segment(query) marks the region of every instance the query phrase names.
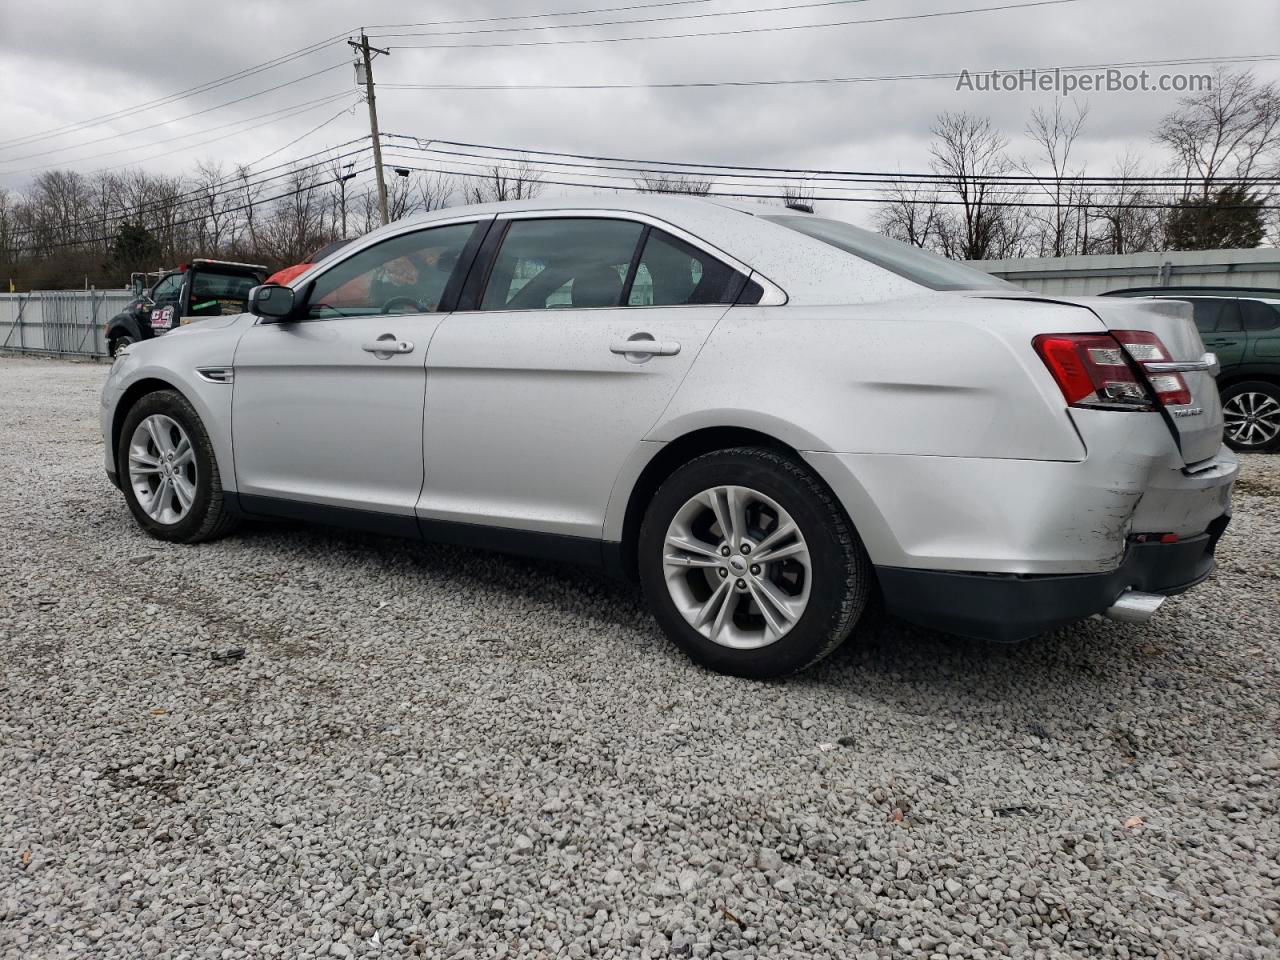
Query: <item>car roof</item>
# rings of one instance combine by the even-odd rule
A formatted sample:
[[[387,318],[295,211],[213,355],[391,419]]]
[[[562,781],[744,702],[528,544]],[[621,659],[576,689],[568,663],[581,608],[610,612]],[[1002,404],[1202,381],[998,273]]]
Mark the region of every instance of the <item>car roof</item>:
[[[736,261],[785,292],[788,301],[799,303],[861,303],[924,295],[934,292],[867,260],[759,216],[766,213],[786,214],[789,210],[780,204],[739,202],[686,195],[630,193],[594,193],[565,197],[548,197],[450,207],[411,216],[365,235],[354,247],[362,247],[407,229],[509,213],[596,211],[622,215],[633,213],[665,223],[725,257]]]

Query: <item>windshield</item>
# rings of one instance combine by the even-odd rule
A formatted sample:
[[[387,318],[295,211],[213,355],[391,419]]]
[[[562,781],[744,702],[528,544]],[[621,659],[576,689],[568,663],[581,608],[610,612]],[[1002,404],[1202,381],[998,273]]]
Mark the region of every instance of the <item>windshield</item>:
[[[961,263],[947,259],[876,233],[859,228],[847,223],[808,215],[765,215],[763,218],[831,245],[847,253],[872,263],[930,289],[941,291],[999,289],[1014,289],[1014,285]]]

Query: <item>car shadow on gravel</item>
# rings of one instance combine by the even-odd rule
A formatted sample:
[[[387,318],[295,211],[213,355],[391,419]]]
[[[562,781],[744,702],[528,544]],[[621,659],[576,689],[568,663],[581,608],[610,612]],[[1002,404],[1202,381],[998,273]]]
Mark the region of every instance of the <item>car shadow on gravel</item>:
[[[1158,625],[1125,628],[1107,622],[1087,621],[1032,639],[1009,645],[958,637],[920,628],[873,611],[868,621],[822,665],[782,683],[892,702],[917,716],[954,708],[957,703],[1026,703],[1060,699],[1065,690],[1102,705],[1123,698],[1125,689],[1151,670],[1142,651],[1151,649],[1151,638]],[[678,657],[649,616],[639,587],[593,569],[449,545],[422,543],[308,524],[288,522],[251,523],[233,537],[252,549],[326,554],[346,565],[383,567],[388,576],[423,576],[438,584],[507,594],[513,602],[541,601],[573,617],[575,599],[580,597],[592,620],[622,631],[608,634],[608,643],[631,640],[651,646],[652,655]],[[749,682],[725,678],[728,683]]]

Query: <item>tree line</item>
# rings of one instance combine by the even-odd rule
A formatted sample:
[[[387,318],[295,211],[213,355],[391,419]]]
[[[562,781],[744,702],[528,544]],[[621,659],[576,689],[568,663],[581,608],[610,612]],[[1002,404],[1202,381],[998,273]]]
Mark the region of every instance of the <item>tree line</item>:
[[[1182,99],[1159,123],[1151,138],[1171,159],[1158,166],[1129,151],[1099,177],[1078,162],[1079,142],[1088,120],[1087,106],[1056,101],[1051,109],[1035,109],[1025,130],[1026,153],[1012,151],[1009,139],[987,118],[965,113],[942,113],[932,127],[931,167],[936,179],[928,184],[897,188],[876,213],[875,223],[884,234],[952,258],[970,260],[1252,247],[1280,241],[1276,183],[1280,180],[1280,90],[1274,82],[1261,82],[1250,72],[1216,71],[1211,89]]]
[[[958,260],[1256,246],[1280,240],[1276,185],[1280,180],[1280,88],[1249,73],[1218,71],[1211,90],[1184,98],[1151,135],[1171,159],[1159,166],[1130,151],[1099,177],[1077,159],[1088,118],[1087,106],[1060,102],[1032,112],[1021,153],[988,118],[965,113],[942,113],[933,125],[929,177],[902,176],[877,206],[874,223],[884,234]],[[38,174],[21,194],[0,189],[0,289],[58,289],[90,284],[110,288],[126,284],[131,273],[175,265],[198,256],[262,263],[271,268],[297,263],[328,242],[365,233],[380,224],[376,192],[367,186],[353,187],[356,161],[350,152],[291,166],[271,176],[205,160],[186,175],[161,175],[137,169],[91,173],[55,169]],[[457,204],[535,197],[545,184],[536,164],[518,160],[470,177],[400,168],[387,181],[390,219]],[[711,177],[652,172],[634,181],[632,189],[663,193],[710,194],[733,189]],[[781,203],[808,205],[822,188],[819,179],[777,185]]]

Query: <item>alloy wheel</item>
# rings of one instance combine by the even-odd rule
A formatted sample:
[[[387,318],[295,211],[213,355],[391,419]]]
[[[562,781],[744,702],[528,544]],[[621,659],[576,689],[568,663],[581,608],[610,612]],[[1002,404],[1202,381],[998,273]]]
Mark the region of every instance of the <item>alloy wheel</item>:
[[[1280,434],[1280,402],[1266,393],[1250,391],[1237,394],[1226,401],[1223,406],[1226,434],[1233,442],[1241,446],[1264,446],[1274,441]]]
[[[175,524],[182,520],[190,511],[196,495],[197,485],[197,466],[191,441],[184,429],[173,419],[161,414],[153,414],[140,422],[134,431],[128,450],[128,471],[130,484],[142,510],[155,521],[165,524]]]
[[[776,501],[757,491],[743,486],[717,486],[693,496],[678,510],[669,525],[664,545],[663,570],[671,598],[686,622],[714,643],[739,650],[756,649],[778,642],[799,622],[808,602],[813,574],[809,550],[796,522]]]

